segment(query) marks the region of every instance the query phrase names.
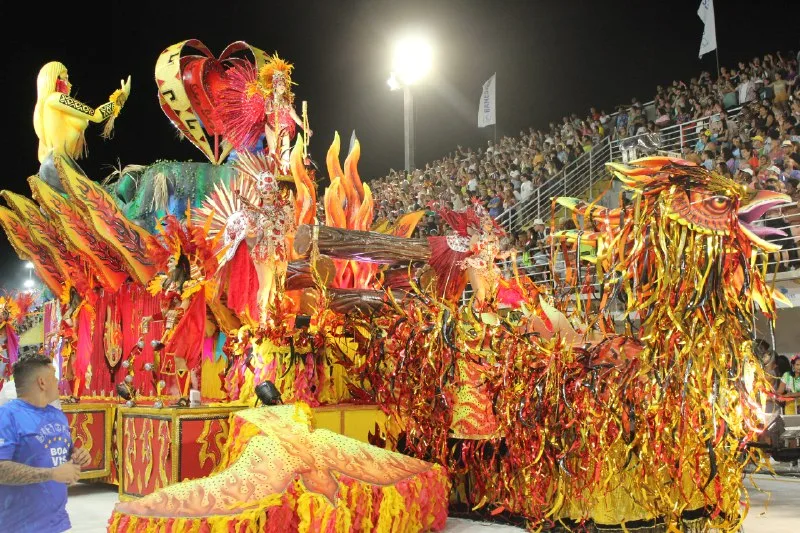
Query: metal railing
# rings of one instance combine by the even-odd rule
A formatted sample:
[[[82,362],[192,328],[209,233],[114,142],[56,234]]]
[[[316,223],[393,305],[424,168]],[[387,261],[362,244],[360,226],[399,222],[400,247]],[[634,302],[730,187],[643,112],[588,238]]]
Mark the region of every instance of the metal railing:
[[[495,219],[506,229],[512,232],[527,229],[537,217],[549,222],[552,213],[552,198],[560,196],[583,196],[591,201],[594,197],[593,185],[608,178],[605,168],[605,163],[613,161],[626,161],[639,155],[635,151],[625,153],[624,144],[637,136],[613,140],[607,135],[588,152],[582,155],[544,183],[528,198],[503,212]],[[661,144],[658,151],[663,154],[680,154],[685,157],[684,147],[689,147],[692,152],[702,132],[712,127],[712,122],[719,118],[719,113],[659,129]],[[742,107],[728,109],[728,120],[734,122]]]
[[[669,126],[662,128],[658,131],[661,141],[660,151],[679,153],[686,157],[687,152],[683,147],[689,147],[689,151],[694,151],[694,147],[703,132],[712,128],[712,123],[720,117],[719,113]],[[626,142],[637,136],[633,136],[612,141],[611,157],[610,161],[625,161],[629,159],[622,149]],[[728,120],[736,123],[736,119],[741,111],[741,106],[727,110]]]
[[[552,198],[562,196],[582,196],[588,192],[588,199],[592,199],[592,190],[595,184],[607,177],[605,163],[610,161],[612,141],[609,137],[605,137],[589,151],[583,154],[543,184],[527,199],[506,210],[496,218],[497,222],[507,230],[513,232],[527,229],[537,217],[548,222],[552,216]]]
[[[780,240],[783,247],[779,252],[772,253],[768,257],[767,269],[770,280],[774,274],[777,281],[800,278],[800,214],[792,215],[778,215],[762,218],[756,223],[765,225],[769,222],[771,226],[786,232],[786,237],[773,237]],[[523,264],[521,255],[517,256],[517,270],[520,276],[526,276],[538,283],[545,283],[554,286],[554,274],[559,280],[564,280],[567,268],[567,262],[558,251],[551,267],[550,258],[550,246],[545,246],[539,253],[530,253],[531,264]],[[508,279],[513,278],[513,264],[508,260],[497,263]],[[587,272],[594,273],[594,267],[588,263],[584,263],[583,275]],[[599,289],[599,283],[593,279],[590,285],[597,293]],[[562,282],[558,285],[565,290],[571,289]],[[798,207],[797,203],[786,205],[785,208]],[[575,257],[570,257],[570,263],[574,265]],[[471,294],[467,290],[466,299]],[[579,280],[582,286],[585,279]]]

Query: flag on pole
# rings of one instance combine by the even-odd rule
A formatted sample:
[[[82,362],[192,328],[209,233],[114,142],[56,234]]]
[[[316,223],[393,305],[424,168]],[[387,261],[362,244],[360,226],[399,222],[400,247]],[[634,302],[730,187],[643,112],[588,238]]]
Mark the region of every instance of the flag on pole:
[[[699,54],[700,59],[705,54],[714,50],[717,48],[714,9],[713,0],[701,0],[698,11],[698,15],[704,24],[704,29],[701,42]]]
[[[483,89],[479,104],[478,119],[478,127],[481,128],[490,125],[496,124],[495,82],[496,78],[496,73],[483,84]]]

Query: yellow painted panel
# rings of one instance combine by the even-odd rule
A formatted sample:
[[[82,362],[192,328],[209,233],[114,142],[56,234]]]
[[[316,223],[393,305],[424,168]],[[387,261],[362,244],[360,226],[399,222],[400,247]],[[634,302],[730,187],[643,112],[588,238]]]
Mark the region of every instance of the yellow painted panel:
[[[382,431],[385,431],[386,416],[379,408],[375,407],[367,409],[347,410],[344,411],[344,435],[358,440],[364,442],[368,442],[368,434],[375,431],[376,421]]]
[[[342,433],[341,422],[341,411],[337,410],[329,410],[314,410],[314,417],[315,427],[329,430],[338,433]]]

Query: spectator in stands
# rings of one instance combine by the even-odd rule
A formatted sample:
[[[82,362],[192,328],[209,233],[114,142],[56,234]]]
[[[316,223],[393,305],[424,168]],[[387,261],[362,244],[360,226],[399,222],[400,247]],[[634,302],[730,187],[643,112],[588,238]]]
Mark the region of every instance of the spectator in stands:
[[[755,84],[744,71],[740,73],[740,82],[736,89],[738,91],[739,103],[742,104],[755,100],[757,96]]]
[[[741,167],[738,171],[734,178],[740,183],[748,186],[753,187],[754,183],[754,179],[755,175],[753,170],[748,167]]]
[[[701,165],[710,171],[714,169],[714,152],[708,150],[704,150],[701,154]]]
[[[768,86],[772,88],[774,96],[772,101],[777,104],[782,104],[789,101],[789,89],[795,84],[795,80],[788,81],[783,79],[783,74],[779,71],[774,72],[774,81]]]
[[[544,251],[549,245],[548,239],[549,231],[544,222],[541,218],[536,218],[533,223],[532,228],[532,240],[536,248],[541,251]]]
[[[798,414],[798,405],[800,398],[800,354],[791,357],[791,367],[789,371],[784,373],[781,377],[781,381],[778,387],[777,393],[785,403],[784,414],[791,415]]]

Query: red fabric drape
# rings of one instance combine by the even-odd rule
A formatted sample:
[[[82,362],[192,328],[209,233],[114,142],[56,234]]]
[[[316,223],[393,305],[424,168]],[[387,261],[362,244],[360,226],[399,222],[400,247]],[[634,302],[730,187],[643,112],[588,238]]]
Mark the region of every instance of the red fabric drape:
[[[105,391],[107,393],[113,389],[111,381],[111,372],[105,356],[105,350],[104,339],[106,310],[109,306],[110,296],[105,294],[97,299],[95,310],[96,315],[92,341],[92,349],[91,360],[92,372],[91,391],[86,391],[91,394],[98,394]]]
[[[18,359],[19,353],[19,339],[15,329],[10,325],[6,324],[5,328],[7,343],[7,353],[9,366],[13,366]]]
[[[49,356],[52,360],[57,354],[53,350],[53,344],[50,340],[53,335],[58,332],[60,320],[60,312],[58,300],[50,300],[45,303],[43,307],[44,317],[44,336],[45,342],[44,346],[45,354]]]
[[[121,287],[117,295],[117,304],[120,308],[122,323],[123,360],[129,358],[134,347],[142,335],[141,328],[142,317],[157,315],[160,311],[158,299],[147,292],[144,287],[129,282]],[[154,361],[152,348],[150,342],[155,339],[160,339],[163,332],[163,322],[151,322],[148,333],[144,335],[144,350],[137,356],[134,366],[134,386],[140,395],[150,396],[155,393],[152,381],[152,374],[143,370],[143,364]],[[114,384],[122,382],[129,371],[120,364],[116,370],[114,377]]]
[[[202,348],[205,330],[206,307],[204,290],[201,290],[192,296],[189,306],[176,326],[175,330],[165,347],[164,352],[185,359],[188,369],[199,369],[201,364]]]
[[[86,372],[91,362],[93,346],[92,337],[93,331],[91,303],[82,305],[78,313],[76,326],[77,336],[76,351],[74,355],[73,369],[76,381],[76,389],[72,392],[77,396],[91,394],[91,387],[87,387]],[[89,385],[93,385],[93,381]]]
[[[248,309],[251,317],[258,317],[257,295],[258,291],[258,277],[248,247],[245,243],[241,243],[238,247],[232,260],[226,265],[228,277],[227,306],[239,316],[243,316]]]

